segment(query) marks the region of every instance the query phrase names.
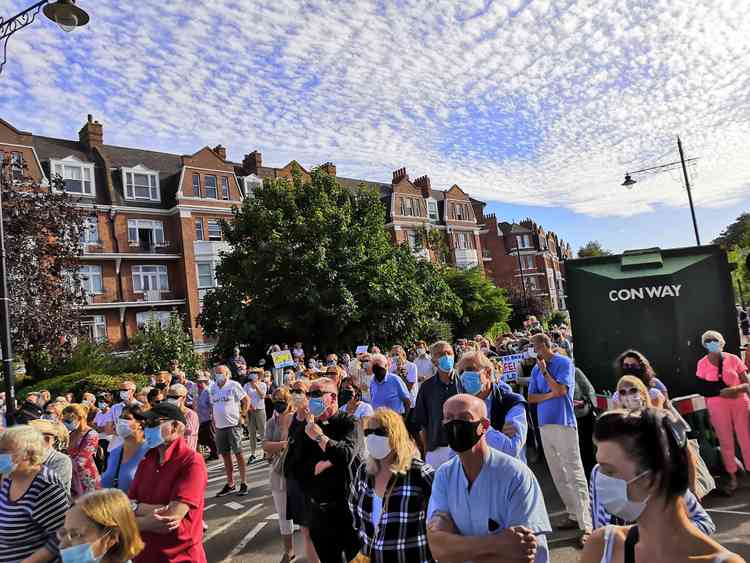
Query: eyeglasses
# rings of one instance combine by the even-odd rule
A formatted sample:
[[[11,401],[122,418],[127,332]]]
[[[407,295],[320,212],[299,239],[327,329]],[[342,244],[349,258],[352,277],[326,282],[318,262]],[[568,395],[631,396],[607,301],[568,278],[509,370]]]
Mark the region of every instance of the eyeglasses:
[[[305,395],[306,393],[301,389],[293,389],[289,392],[292,394]]]
[[[317,390],[313,390],[315,391],[308,392],[307,395],[310,398],[320,398],[329,393],[334,393],[330,391]]]
[[[178,396],[170,395],[166,397],[169,399],[178,400],[184,397],[180,396]]]
[[[639,389],[635,387],[630,387],[626,388],[623,388],[618,390],[619,394],[622,396],[632,395],[636,395],[640,393]]]
[[[61,543],[74,544],[79,542],[84,539],[86,534],[78,531],[69,531],[64,528],[59,528],[56,532],[56,536]]]
[[[363,431],[365,437],[366,437],[370,435],[374,435],[383,437],[387,437],[388,435],[388,431],[383,428],[368,428]]]
[[[719,340],[715,338],[707,338],[704,340],[704,344],[710,343],[713,342],[719,342]]]

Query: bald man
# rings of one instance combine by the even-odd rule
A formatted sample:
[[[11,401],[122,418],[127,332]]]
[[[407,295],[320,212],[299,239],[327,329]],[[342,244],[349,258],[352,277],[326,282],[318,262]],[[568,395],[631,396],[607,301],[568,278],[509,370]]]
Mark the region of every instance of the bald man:
[[[447,400],[443,408],[443,424],[449,445],[458,455],[439,467],[436,474],[428,509],[428,541],[434,559],[458,562],[489,560],[502,553],[506,560],[545,563],[549,561],[546,537],[551,528],[541,489],[534,475],[526,465],[516,459],[489,447],[485,435],[490,427],[485,402],[469,394],[458,394]]]

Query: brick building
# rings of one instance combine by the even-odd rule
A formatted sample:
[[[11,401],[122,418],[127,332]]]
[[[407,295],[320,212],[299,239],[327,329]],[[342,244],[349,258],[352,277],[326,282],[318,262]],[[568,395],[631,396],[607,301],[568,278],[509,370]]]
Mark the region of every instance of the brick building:
[[[128,341],[151,316],[165,323],[173,309],[185,315],[198,351],[211,348],[196,320],[204,293],[217,284],[213,272],[226,243],[222,241],[220,220],[230,218],[233,209],[266,179],[290,177],[295,169],[309,179],[309,172],[295,160],[280,168],[264,166],[258,150],[246,155],[241,163],[228,162],[224,146],[204,147],[189,156],[106,145],[104,127],[89,115],[76,140],[51,138],[20,131],[0,118],[0,158],[8,153],[15,171],[47,186],[51,176],[58,174],[64,179],[65,191],[79,198],[78,205],[90,212],[82,242],[81,274],[86,292],[85,321],[93,338],[109,341],[117,349],[127,349]],[[409,243],[414,253],[435,261],[435,253],[418,245],[420,229],[437,230],[444,238],[450,264],[465,268],[482,265],[482,245],[479,222],[473,204],[483,204],[472,199],[455,184],[447,190],[433,189],[427,176],[411,181],[404,168],[394,172],[391,184],[380,183],[336,176],[336,166],[329,162],[320,167],[348,189],[357,190],[363,185],[377,189],[387,211],[387,226],[395,243]]]
[[[552,310],[566,310],[565,293],[565,276],[564,261],[572,257],[571,247],[553,232],[547,232],[529,218],[519,223],[499,222],[494,214],[482,215],[483,226],[481,236],[481,243],[484,250],[483,259],[486,273],[497,286],[507,288],[536,297],[547,303]],[[481,211],[481,202],[475,202],[475,208]]]

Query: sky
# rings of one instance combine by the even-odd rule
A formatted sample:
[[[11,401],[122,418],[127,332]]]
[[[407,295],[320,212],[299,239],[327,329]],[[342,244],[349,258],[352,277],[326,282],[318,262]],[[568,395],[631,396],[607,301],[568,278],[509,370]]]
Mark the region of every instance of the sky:
[[[242,0],[123,2],[119,0],[78,0],[91,15],[91,24],[68,35],[42,17],[10,39],[7,64],[0,78],[0,116],[17,127],[41,135],[75,138],[89,112],[104,125],[105,143],[189,154],[207,145],[223,144],[234,161],[258,148],[266,165],[281,166],[294,159],[309,167],[332,160],[340,175],[389,182],[392,171],[405,166],[411,178],[429,174],[433,187],[446,189],[456,183],[504,221],[532,218],[570,243],[574,250],[593,238],[612,251],[655,246],[688,246],[695,243],[685,190],[678,172],[643,177],[630,191],[620,185],[625,172],[677,160],[676,135],[682,138],[688,157],[700,157],[689,169],[701,236],[706,243],[750,206],[750,33],[750,2],[719,0],[420,0],[408,1]],[[0,14],[8,16],[31,4],[30,0],[0,0]]]

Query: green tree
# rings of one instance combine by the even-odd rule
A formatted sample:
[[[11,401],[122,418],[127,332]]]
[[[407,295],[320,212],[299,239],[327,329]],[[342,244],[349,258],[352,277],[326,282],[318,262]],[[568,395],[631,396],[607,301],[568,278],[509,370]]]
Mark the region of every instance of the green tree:
[[[457,336],[472,336],[478,334],[482,334],[496,324],[507,322],[511,315],[511,308],[506,297],[506,293],[504,289],[496,287],[483,273],[479,268],[475,268],[464,270],[452,268],[445,268],[444,274],[448,284],[461,301],[461,314],[452,316],[453,333]]]
[[[750,229],[750,213],[742,213],[734,222],[725,228],[719,236],[713,240],[714,244],[721,244],[728,248],[729,248],[743,244],[743,238],[747,238],[747,234]]]
[[[437,229],[427,227],[423,225],[416,228],[417,242],[418,246],[417,250],[426,249],[430,250],[435,257],[440,265],[445,265],[448,261],[450,254],[450,250],[443,232]]]
[[[603,256],[610,256],[612,253],[604,249],[599,241],[594,240],[588,242],[578,250],[578,258],[592,257]]]
[[[162,327],[160,321],[154,317],[148,319],[143,329],[130,340],[132,365],[138,366],[146,373],[154,373],[161,370],[167,370],[170,360],[177,359],[182,369],[189,375],[193,375],[203,364],[201,357],[195,352],[192,339],[185,329],[183,320],[178,313],[173,312],[166,327]]]
[[[378,193],[363,186],[353,191],[345,190],[330,176],[317,169],[312,171],[310,181],[304,183],[298,173],[291,182],[285,179],[264,182],[222,228],[231,249],[223,258],[216,271],[219,286],[207,294],[199,320],[207,335],[218,337],[218,352],[224,354],[237,343],[264,350],[270,343],[297,340],[314,343],[322,350],[349,348],[358,344],[376,342],[383,344],[414,341],[435,320],[446,314],[459,312],[459,302],[433,264],[415,258],[405,244],[394,248],[385,227],[385,212]]]

